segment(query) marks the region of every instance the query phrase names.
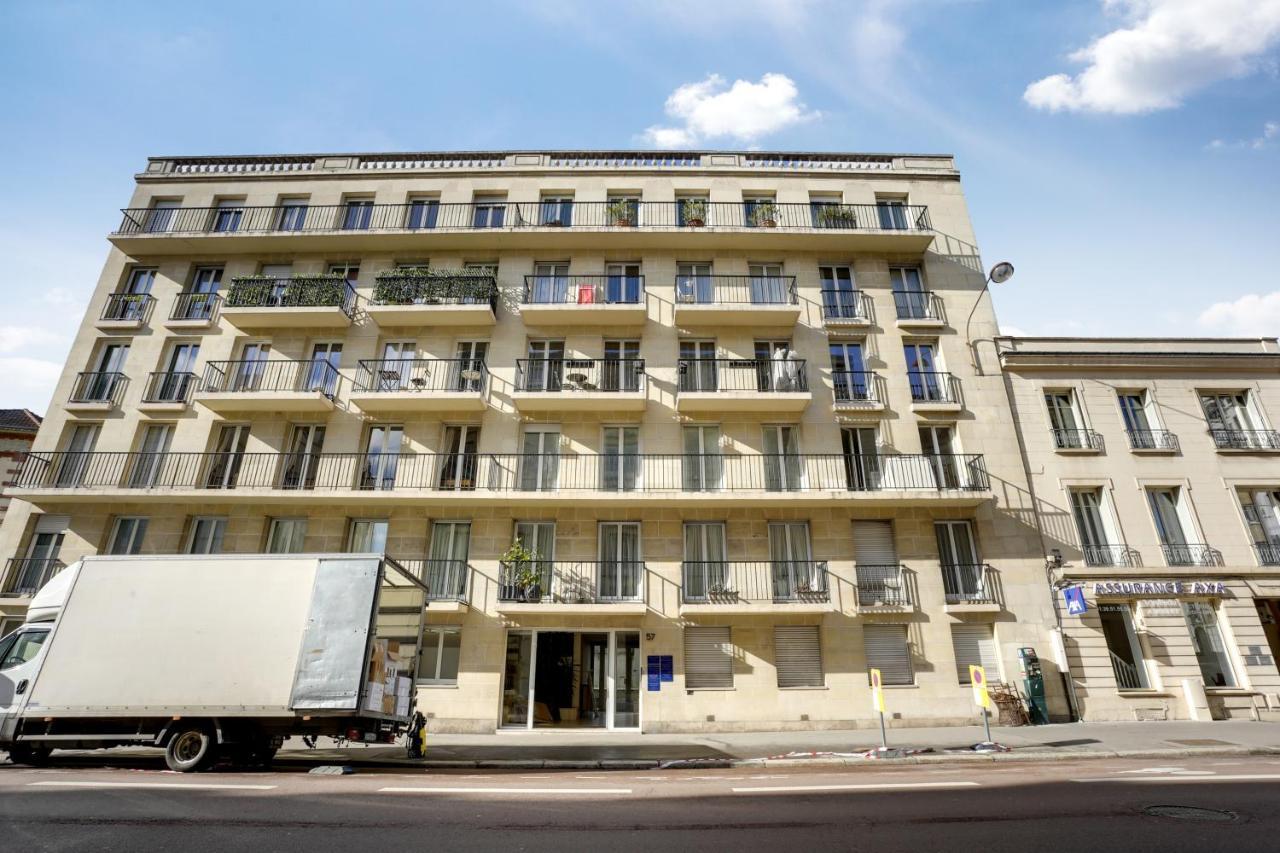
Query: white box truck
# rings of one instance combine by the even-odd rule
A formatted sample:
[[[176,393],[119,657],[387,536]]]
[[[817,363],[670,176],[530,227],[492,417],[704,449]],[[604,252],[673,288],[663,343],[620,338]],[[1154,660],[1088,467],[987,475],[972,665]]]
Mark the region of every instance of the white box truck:
[[[287,555],[90,556],[64,569],[34,596],[25,624],[0,642],[0,747],[20,763],[41,763],[52,750],[148,745],[164,748],[167,765],[178,772],[204,769],[221,756],[240,763],[268,763],[286,736],[334,736],[362,742],[393,742],[414,720],[414,685],[428,588],[393,561],[376,554],[297,554]]]

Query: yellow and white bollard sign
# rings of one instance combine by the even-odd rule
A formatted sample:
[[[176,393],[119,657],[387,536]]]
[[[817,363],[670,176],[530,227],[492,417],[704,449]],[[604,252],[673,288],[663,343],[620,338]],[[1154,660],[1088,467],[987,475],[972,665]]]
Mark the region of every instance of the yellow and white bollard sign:
[[[981,666],[969,665],[969,671],[975,704],[985,709],[989,709],[991,706],[990,696],[987,687],[984,668]]]
[[[878,669],[870,669],[869,672],[872,691],[873,703],[873,709],[882,714],[884,713],[885,709],[881,671]]]

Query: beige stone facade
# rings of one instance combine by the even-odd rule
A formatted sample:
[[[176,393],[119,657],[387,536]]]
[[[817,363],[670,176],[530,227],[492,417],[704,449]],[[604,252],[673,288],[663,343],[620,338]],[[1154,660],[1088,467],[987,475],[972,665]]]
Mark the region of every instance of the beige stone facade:
[[[138,181],[31,457],[20,472],[0,554],[12,558],[3,600],[17,610],[41,570],[107,550],[260,552],[271,546],[340,552],[372,543],[419,572],[435,591],[420,702],[436,730],[486,732],[505,725],[637,727],[646,732],[874,726],[867,668],[894,673],[887,700],[892,726],[976,721],[965,666],[986,663],[991,678],[1020,684],[1018,649],[1039,650],[1053,717],[1069,714],[1040,537],[1000,367],[989,345],[997,330],[960,184],[950,157],[779,154],[501,152],[454,154],[152,159]],[[554,523],[554,554],[540,553],[544,582],[530,590],[501,562],[521,523]],[[672,658],[671,680],[648,685],[647,664]],[[438,271],[430,277],[390,276],[403,267]],[[968,341],[987,341],[978,366]]]

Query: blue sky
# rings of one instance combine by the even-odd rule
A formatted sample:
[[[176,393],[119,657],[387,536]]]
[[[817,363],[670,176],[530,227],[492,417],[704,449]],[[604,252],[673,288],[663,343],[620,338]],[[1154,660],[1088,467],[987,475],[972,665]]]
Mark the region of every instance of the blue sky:
[[[997,312],[1005,328],[1031,334],[1132,335],[1280,334],[1280,252],[1276,198],[1280,183],[1280,0],[655,0],[611,4],[595,0],[448,3],[222,2],[211,4],[8,1],[0,9],[3,204],[0,208],[0,242],[11,276],[0,290],[0,405],[43,410],[108,248],[105,240],[147,155],[366,150],[652,147],[656,142],[702,147],[955,153],[985,260],[1013,260],[1019,273],[996,293]]]

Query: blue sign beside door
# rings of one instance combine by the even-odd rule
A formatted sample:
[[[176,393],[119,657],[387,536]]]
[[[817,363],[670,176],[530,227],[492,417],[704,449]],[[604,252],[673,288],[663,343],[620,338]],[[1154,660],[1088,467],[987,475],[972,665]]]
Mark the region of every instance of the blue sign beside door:
[[[647,658],[647,690],[650,692],[660,692],[662,677],[661,657],[656,655],[649,655]]]
[[[1063,589],[1063,594],[1067,607],[1068,614],[1073,615],[1080,615],[1086,613],[1088,609],[1084,593],[1084,588],[1081,586],[1074,586]]]
[[[660,657],[661,682],[672,682],[674,678],[673,656],[669,655],[664,655]]]

